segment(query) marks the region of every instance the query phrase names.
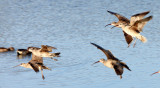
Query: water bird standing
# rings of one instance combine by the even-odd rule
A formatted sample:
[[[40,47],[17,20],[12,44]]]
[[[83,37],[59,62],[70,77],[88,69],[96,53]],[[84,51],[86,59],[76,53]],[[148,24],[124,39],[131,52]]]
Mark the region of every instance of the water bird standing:
[[[119,20],[118,22],[113,22],[110,24],[109,24],[105,26],[112,25],[115,27],[121,27],[123,31],[125,37],[126,43],[127,41],[128,47],[129,47],[133,39],[132,37],[136,37],[137,40],[137,38],[139,39],[143,42],[146,42],[147,41],[145,37],[140,35],[140,33],[142,30],[144,26],[148,21],[152,19],[152,16],[151,16],[144,18],[144,16],[148,14],[150,11],[148,11],[136,14],[130,17],[132,18],[130,20],[123,16],[119,14],[114,12],[108,11],[109,13],[116,16]],[[134,47],[136,43],[136,39],[135,42],[133,46]]]
[[[94,43],[90,43],[99,49],[105,54],[108,59],[107,60],[103,59],[101,59],[98,61],[94,63],[93,64],[101,62],[102,63],[107,67],[110,68],[114,69],[114,70],[118,76],[119,74],[120,76],[120,80],[122,78],[123,70],[123,68],[125,68],[129,70],[130,71],[131,71],[127,65],[123,62],[120,61],[122,60],[120,60],[114,56],[113,55],[110,50],[106,50],[100,46]]]

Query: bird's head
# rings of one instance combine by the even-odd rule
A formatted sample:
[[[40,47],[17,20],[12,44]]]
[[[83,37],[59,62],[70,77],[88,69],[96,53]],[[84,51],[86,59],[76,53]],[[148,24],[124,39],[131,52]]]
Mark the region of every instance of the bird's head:
[[[15,67],[22,66],[23,68],[26,64],[27,63],[22,63],[19,65],[13,66]]]
[[[10,51],[14,51],[15,50],[14,47],[10,47],[9,49]]]
[[[99,60],[99,62],[104,63],[105,62],[105,58],[104,60],[103,58]]]
[[[103,63],[105,62],[105,59],[101,58],[103,59],[99,59],[101,60],[94,62],[96,63],[91,64],[93,65],[100,62]]]
[[[28,47],[28,51],[31,52],[36,48],[33,47]]]
[[[113,26],[111,29],[115,27],[119,27],[120,26],[116,23],[118,22],[113,22],[110,24],[108,24],[104,27],[111,25]]]

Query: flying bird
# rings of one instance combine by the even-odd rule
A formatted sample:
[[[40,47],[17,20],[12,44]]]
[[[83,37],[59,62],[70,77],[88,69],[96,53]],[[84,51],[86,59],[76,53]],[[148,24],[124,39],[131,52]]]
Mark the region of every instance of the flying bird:
[[[28,47],[28,51],[32,52],[32,54],[33,54],[40,57],[49,57],[53,59],[53,56],[54,57],[60,57],[60,52],[56,53],[50,53],[48,52],[52,52],[53,47],[48,46],[44,45],[42,45],[41,48],[33,47]],[[57,59],[54,59],[55,60],[57,61]]]
[[[110,50],[106,50],[100,46],[94,43],[90,43],[99,49],[106,55],[107,59],[108,60],[103,59],[103,58],[98,61],[94,63],[93,64],[101,62],[102,63],[107,67],[110,68],[115,69],[113,70],[117,73],[116,74],[120,76],[120,80],[122,78],[123,70],[123,68],[125,68],[129,70],[130,71],[131,71],[129,67],[123,62],[117,58],[112,54]]]
[[[139,36],[140,32],[142,32],[142,30],[144,26],[148,21],[152,19],[152,16],[151,16],[144,18],[144,16],[148,14],[150,11],[148,11],[140,13],[133,15],[132,15],[130,20],[123,16],[117,13],[111,11],[107,11],[111,14],[114,15],[118,18],[119,21],[117,22],[113,22],[110,24],[109,24],[105,26],[112,25],[113,25],[112,29],[114,27],[118,27],[122,28],[125,38],[126,41],[128,45],[128,48],[133,40],[133,37],[136,37],[137,40],[137,38],[139,39],[143,42],[146,42],[147,41],[145,37],[141,36],[143,37]],[[133,46],[134,47],[136,43],[136,39],[135,42]],[[123,29],[122,27],[123,24]]]
[[[33,69],[36,73],[39,72],[40,69],[42,76],[43,81],[45,78],[43,74],[43,69],[52,70],[50,68],[46,67],[43,63],[43,58],[41,57],[35,56],[37,55],[32,54],[32,59],[27,63],[22,63],[19,65],[18,65],[14,67],[21,66],[27,68]]]

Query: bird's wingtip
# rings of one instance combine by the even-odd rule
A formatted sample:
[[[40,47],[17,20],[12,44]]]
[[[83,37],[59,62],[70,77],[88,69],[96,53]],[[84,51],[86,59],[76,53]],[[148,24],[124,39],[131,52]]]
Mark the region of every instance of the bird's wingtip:
[[[90,44],[94,45],[94,43],[90,42]]]

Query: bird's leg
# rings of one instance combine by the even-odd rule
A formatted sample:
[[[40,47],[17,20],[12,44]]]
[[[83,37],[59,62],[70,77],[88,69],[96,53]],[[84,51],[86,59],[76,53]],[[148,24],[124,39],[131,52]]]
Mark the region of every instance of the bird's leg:
[[[136,37],[135,42],[133,46],[133,49],[135,47],[137,38]]]
[[[43,69],[41,68],[42,79],[44,80],[45,78],[43,74]]]
[[[127,47],[128,49],[131,43],[127,45],[129,46]]]
[[[122,75],[120,75],[120,79],[122,79]]]
[[[51,57],[52,60],[57,61],[59,60],[57,59],[53,59],[55,58]]]

